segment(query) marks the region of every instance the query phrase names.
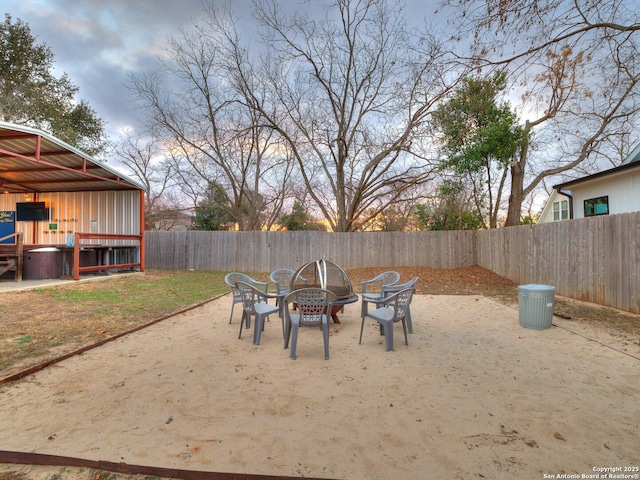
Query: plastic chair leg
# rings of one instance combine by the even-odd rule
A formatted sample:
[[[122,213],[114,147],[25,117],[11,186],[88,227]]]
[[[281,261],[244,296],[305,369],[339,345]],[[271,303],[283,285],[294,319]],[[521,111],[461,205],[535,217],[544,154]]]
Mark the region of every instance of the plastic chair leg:
[[[413,332],[412,328],[411,313],[409,305],[408,306],[407,304],[405,317],[407,329],[409,334],[412,334]]]
[[[361,316],[364,317],[368,314],[368,302],[364,299],[362,299],[361,302]]]
[[[386,351],[392,351],[394,350],[393,345],[393,323],[391,322],[385,322],[384,327],[381,321],[380,325],[383,326],[384,331],[385,343]]]
[[[362,315],[361,327],[359,340],[359,344],[361,344],[363,332],[364,325],[365,321],[365,317],[363,316]]]
[[[284,326],[284,349],[287,349],[289,345],[290,341],[291,333],[291,324],[287,322]]]
[[[245,313],[243,310],[243,318],[241,318],[240,325],[240,327],[238,339],[241,339],[241,336],[243,328],[245,323],[244,320]]]
[[[254,327],[253,344],[255,345],[259,345],[260,343],[261,333],[264,327],[264,317],[260,316],[256,316],[255,322],[254,323]]]
[[[297,339],[298,335],[298,325],[293,323],[291,333],[290,356],[291,360],[295,360],[296,358]]]
[[[403,318],[402,323],[404,333],[405,341],[405,345],[408,346],[408,342],[407,331],[408,330],[407,326],[407,322]]]
[[[329,360],[329,319],[327,318],[323,323],[322,327],[323,331],[324,345],[325,356],[325,360]]]

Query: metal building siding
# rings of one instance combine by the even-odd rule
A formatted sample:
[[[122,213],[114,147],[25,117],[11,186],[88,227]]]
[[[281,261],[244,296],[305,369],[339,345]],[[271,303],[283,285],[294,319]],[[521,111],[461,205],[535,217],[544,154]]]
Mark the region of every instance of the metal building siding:
[[[51,210],[50,221],[32,222],[16,222],[16,232],[23,232],[25,244],[47,244],[62,245],[66,243],[66,236],[77,232],[88,233],[103,233],[136,235],[140,233],[140,191],[131,190],[127,191],[67,192],[39,193],[37,200],[46,202]],[[16,194],[0,194],[0,210],[15,211],[15,203],[25,201],[24,195]],[[120,245],[130,243],[125,241],[113,241],[109,243]],[[50,224],[57,224],[57,229],[53,230],[49,228]],[[105,240],[95,240],[90,243],[105,243]],[[92,230],[92,222],[96,225],[98,229]]]

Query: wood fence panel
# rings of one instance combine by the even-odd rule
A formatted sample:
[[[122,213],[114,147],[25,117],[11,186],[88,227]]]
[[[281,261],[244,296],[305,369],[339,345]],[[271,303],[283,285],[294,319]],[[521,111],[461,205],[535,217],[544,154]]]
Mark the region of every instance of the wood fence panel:
[[[628,214],[611,215],[530,226],[522,226],[471,232],[364,232],[356,233],[298,232],[145,232],[146,267],[162,269],[194,269],[220,271],[268,272],[278,268],[296,268],[310,261],[324,257],[347,269],[366,267],[387,268],[410,266],[451,269],[479,265],[519,284],[538,283],[556,286],[556,294],[640,313],[640,212]]]
[[[186,234],[182,232],[153,232],[154,234],[150,236],[145,234],[145,250],[146,258],[154,258],[154,268],[171,269],[183,269],[187,268],[184,255],[184,249],[186,246]]]
[[[596,267],[593,273],[597,276],[596,297],[596,302],[600,304],[606,305],[606,288],[608,280],[606,264],[607,266],[606,238],[608,232],[605,231],[606,226],[604,217],[599,217],[596,219],[597,225],[597,243],[596,241],[597,249],[594,253],[597,259]]]
[[[613,250],[614,246],[615,230],[614,232],[615,222],[612,221],[612,216],[601,216],[604,223],[603,227],[604,237],[603,253],[604,257],[604,265],[606,265],[606,269],[604,271],[604,280],[603,284],[604,292],[604,305],[610,305],[615,304],[616,295],[611,281],[618,275],[618,267]]]
[[[629,253],[633,256],[629,266],[630,267],[629,284],[630,298],[629,311],[640,311],[640,225],[640,216],[630,216],[630,221],[629,234],[630,238],[629,243]]]
[[[519,284],[540,283],[556,286],[556,294],[640,313],[640,212],[626,214],[611,215],[530,226],[524,226],[477,232],[477,257],[479,265]]]
[[[625,261],[625,257],[629,255],[629,215],[615,215],[618,221],[620,243],[616,248],[616,260],[619,266],[619,275],[621,279],[629,279],[629,262]],[[616,303],[622,310],[629,310],[629,300],[630,294],[628,285],[622,285],[622,288],[617,289],[617,296]]]
[[[576,240],[570,237],[571,230],[569,224],[573,222],[560,222],[559,228],[553,232],[553,239],[551,245],[558,250],[559,254],[558,263],[557,278],[556,283],[562,284],[565,289],[571,289],[571,284],[569,274],[568,261],[572,253],[572,246]],[[553,255],[553,252],[548,252],[547,255]],[[560,241],[564,238],[567,241]]]
[[[185,268],[224,271],[268,272],[278,268],[295,268],[315,259],[326,258],[342,266],[346,269],[364,267],[379,267],[422,266],[434,268],[455,268],[466,267],[476,264],[475,232],[376,232],[354,233],[300,232],[163,232],[149,231],[145,234],[147,268],[179,269]]]
[[[585,228],[581,233],[580,241],[581,245],[580,250],[580,255],[576,260],[579,264],[579,274],[581,281],[581,288],[576,294],[577,299],[588,301],[593,301],[593,293],[595,286],[595,279],[592,274],[596,264],[594,256],[595,251],[594,246],[595,233],[593,228],[587,228]]]

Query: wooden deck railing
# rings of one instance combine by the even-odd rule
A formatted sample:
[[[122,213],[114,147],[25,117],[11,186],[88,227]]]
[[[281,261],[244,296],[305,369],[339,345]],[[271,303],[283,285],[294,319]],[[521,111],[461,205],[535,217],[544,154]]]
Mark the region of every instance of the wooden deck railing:
[[[0,274],[10,270],[15,269],[15,274],[14,279],[17,281],[22,281],[23,269],[23,232],[17,232],[0,238],[0,243],[10,238],[14,238],[15,239],[13,244],[0,244]]]
[[[144,272],[144,260],[143,237],[139,235],[108,234],[90,233],[82,233],[76,232],[73,253],[73,280],[79,280],[81,273],[115,269],[138,268]],[[104,246],[102,245],[98,246],[93,244],[83,244],[82,240],[128,240],[136,242],[140,249],[138,262],[110,264],[108,261],[108,255],[104,255],[108,262],[99,265],[85,266],[80,266],[80,252],[82,248],[103,248],[107,250],[122,248],[126,248],[129,246],[111,245]]]

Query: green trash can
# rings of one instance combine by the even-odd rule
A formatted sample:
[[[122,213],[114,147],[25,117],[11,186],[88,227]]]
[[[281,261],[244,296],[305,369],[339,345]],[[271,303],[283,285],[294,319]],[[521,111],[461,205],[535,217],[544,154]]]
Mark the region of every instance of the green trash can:
[[[531,284],[518,286],[519,323],[522,327],[540,330],[546,329],[552,327],[552,321],[555,297],[555,287],[546,285]]]

